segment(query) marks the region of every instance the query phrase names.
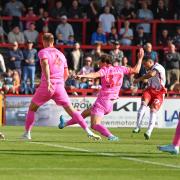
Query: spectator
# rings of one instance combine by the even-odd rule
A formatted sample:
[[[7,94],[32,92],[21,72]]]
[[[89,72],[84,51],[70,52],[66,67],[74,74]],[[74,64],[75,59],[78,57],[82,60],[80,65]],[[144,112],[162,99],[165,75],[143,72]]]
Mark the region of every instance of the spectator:
[[[58,33],[57,36],[57,38],[55,42],[56,45],[64,45],[65,43],[63,40],[62,34],[60,33]]]
[[[87,74],[93,72],[94,72],[94,68],[92,66],[92,57],[90,56],[86,56],[85,60],[85,64],[81,69],[78,74]]]
[[[110,51],[110,55],[112,56],[112,59],[118,61],[119,65],[122,65],[122,59],[124,56],[123,50],[122,52],[119,48],[120,48],[120,46],[119,41],[115,41],[114,44],[113,50]]]
[[[12,0],[9,1],[11,2],[7,2],[5,6],[4,13],[5,15],[10,16],[15,16],[20,17],[24,14],[23,13],[25,10],[24,4],[20,1]]]
[[[154,14],[155,18],[155,19],[159,19],[163,21],[166,19],[169,19],[169,15],[168,8],[166,8],[164,0],[159,0],[158,3],[157,9],[156,7]]]
[[[79,84],[79,88],[82,89],[88,89],[89,87],[87,78],[81,78],[81,80]]]
[[[75,19],[79,18],[82,18],[82,10],[80,6],[79,5],[78,1],[77,0],[73,0],[72,3],[72,5],[69,9],[68,14],[69,18],[77,18]]]
[[[13,79],[13,83],[12,92],[14,94],[19,94],[20,84],[20,77],[18,71],[14,70],[13,73],[13,77],[12,75]]]
[[[176,29],[176,32],[173,38],[172,39],[174,45],[175,43],[175,47],[176,45],[179,49],[180,47],[180,27],[179,25]]]
[[[108,6],[110,9],[110,13],[116,17],[117,17],[117,9],[113,0],[106,0],[106,5],[104,7]]]
[[[149,43],[149,36],[148,35],[144,33],[144,28],[141,26],[139,26],[137,30],[137,32],[134,38],[134,44],[140,46],[144,46],[148,41]]]
[[[30,27],[26,30],[24,32],[25,41],[28,42],[26,41],[30,41],[36,44],[37,44],[38,36],[39,35],[38,31],[36,31],[35,27],[36,29],[35,23],[32,22],[29,26]]]
[[[38,38],[38,45],[42,46],[42,38],[44,34],[49,32],[49,30],[48,26],[43,26],[42,30],[43,31],[39,33]]]
[[[63,41],[66,42],[68,41],[68,37],[71,35],[74,35],[73,29],[71,25],[72,24],[67,23],[67,16],[63,15],[62,17],[61,15],[61,24],[58,25],[56,29],[56,36],[57,38],[57,34],[60,33],[61,33],[63,37]]]
[[[36,21],[36,27],[38,32],[42,32],[42,28],[45,26],[49,26],[47,27],[51,30],[50,18],[49,15],[48,11],[44,11],[43,14],[44,15],[40,18],[38,19],[40,20]]]
[[[180,77],[180,54],[175,50],[175,46],[174,44],[170,44],[169,46],[169,50],[168,51],[166,55],[165,53],[165,66],[167,74],[167,86],[169,87],[173,84],[175,80],[179,83]]]
[[[158,45],[167,46],[171,40],[171,38],[169,34],[169,31],[167,29],[163,29],[161,32],[160,36],[158,38],[158,44],[157,42]]]
[[[124,75],[122,86],[122,89],[130,89],[133,81],[132,80],[133,75],[129,76],[130,75]],[[125,55],[122,59],[122,66],[129,67],[128,62],[127,56],[126,58]]]
[[[23,53],[24,57],[23,61],[22,62],[22,68],[23,72],[22,75],[22,79],[21,92],[27,94],[33,94],[35,90],[35,84],[34,82],[35,78],[35,74],[37,58],[37,50],[33,48],[33,43],[32,41],[28,41],[27,44],[27,49],[24,49]],[[30,81],[29,87],[28,84],[28,78]]]
[[[107,41],[106,38],[106,37],[103,32],[103,30],[101,26],[100,25],[97,29],[97,31],[92,34],[91,39],[91,44],[94,45],[98,43],[99,44],[104,44],[105,45]]]
[[[133,36],[133,31],[130,27],[130,25],[129,21],[125,20],[127,21],[124,21],[124,28],[121,28],[119,33],[121,38],[120,41],[122,45],[131,45],[132,44]]]
[[[104,53],[101,48],[101,43],[96,43],[96,45],[95,50],[94,48],[91,52],[91,54],[93,61],[93,65],[96,72],[99,68],[98,62],[100,59],[100,58]]]
[[[75,71],[74,71],[70,69],[69,71],[69,75],[67,81],[66,79],[65,85],[66,89],[72,89],[79,88],[79,84],[78,81],[74,78],[75,74]],[[76,95],[78,94],[74,94],[72,95]]]
[[[152,50],[152,44],[150,43],[146,43],[145,48],[144,54],[144,58],[149,58],[153,60],[154,62],[158,62],[158,56],[157,52]]]
[[[33,10],[33,7],[28,7],[28,11],[26,15],[24,16],[27,18],[33,18],[37,17]],[[29,21],[30,20],[26,21],[26,29],[29,29],[29,27],[31,23],[33,23],[35,22],[31,20]]]
[[[8,41],[9,43],[13,43],[16,42],[20,44],[24,44],[25,42],[24,34],[21,32],[19,26],[16,26],[11,29],[13,30],[8,33]]]
[[[0,24],[0,42],[4,43],[5,41],[5,32],[2,26]]]
[[[5,74],[3,86],[2,88],[5,94],[12,92],[13,92],[13,71],[11,69],[7,69],[7,72]]]
[[[13,44],[13,49],[10,49],[9,52],[9,62],[8,67],[12,70],[17,70],[21,78],[21,63],[24,58],[23,55],[22,51],[18,48],[18,44],[19,43],[15,42]]]
[[[93,86],[92,84],[91,89],[97,89],[98,90],[102,88],[102,86],[100,84],[100,80],[101,79],[98,78],[94,79]],[[92,95],[97,95],[97,93],[95,93]]]
[[[126,1],[124,0],[114,0],[114,2],[117,12],[118,15],[120,15],[121,11],[123,8]]]
[[[71,59],[70,57],[70,62],[68,62],[68,67],[76,72],[78,72],[81,68],[83,65],[83,53],[81,49],[80,48],[80,44],[76,42],[74,46],[74,48],[72,52],[70,53]]]
[[[59,1],[56,1],[55,6],[56,7],[52,9],[51,14],[52,17],[57,19],[61,19],[59,18],[63,15],[67,15],[67,13],[66,9],[63,5],[63,2],[61,0],[57,0]]]
[[[132,6],[131,2],[129,1],[125,1],[124,7],[121,11],[120,16],[121,19],[127,19],[125,20],[129,19],[132,19],[136,18],[136,14],[135,10]]]
[[[148,6],[146,2],[144,1],[142,4],[142,8],[140,9],[139,10],[137,14],[137,17],[140,19],[142,19],[147,22],[153,19],[153,14],[151,10],[147,8],[149,7]],[[148,34],[149,35],[151,31],[150,30],[150,23],[143,23],[141,24],[140,24],[136,27],[142,26],[144,28],[144,32]]]
[[[120,39],[118,32],[117,34],[117,30],[116,27],[112,27],[111,30],[112,31],[108,34],[107,39],[108,37],[108,44],[114,44],[114,42],[119,41],[119,37]]]
[[[103,32],[106,33],[110,33],[111,31],[111,26],[112,28],[115,24],[115,19],[114,15],[110,13],[110,8],[107,6],[105,6],[104,11],[104,13],[99,16],[99,26],[102,26]]]
[[[3,73],[7,72],[6,71],[6,68],[3,55],[1,53],[0,55],[0,74]]]
[[[76,42],[74,36],[72,35],[70,35],[66,44],[70,46],[74,46]]]

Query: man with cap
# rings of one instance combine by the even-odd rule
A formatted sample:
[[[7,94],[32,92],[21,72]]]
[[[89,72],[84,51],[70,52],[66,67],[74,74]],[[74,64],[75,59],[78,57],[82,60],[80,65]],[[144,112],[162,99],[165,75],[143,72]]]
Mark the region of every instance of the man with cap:
[[[61,24],[58,25],[56,29],[56,38],[58,34],[61,33],[63,38],[62,40],[66,42],[67,42],[70,35],[74,35],[74,31],[73,30],[72,25],[67,22],[67,17],[68,16],[65,15],[61,16]]]

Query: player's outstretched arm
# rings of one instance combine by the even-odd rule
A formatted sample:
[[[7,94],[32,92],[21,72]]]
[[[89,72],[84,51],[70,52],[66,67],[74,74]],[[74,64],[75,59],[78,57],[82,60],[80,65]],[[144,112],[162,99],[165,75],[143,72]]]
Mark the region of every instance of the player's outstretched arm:
[[[153,71],[150,71],[146,74],[136,79],[135,79],[133,83],[135,84],[146,79],[148,79],[155,76],[157,72],[155,70],[151,70]]]
[[[138,56],[138,60],[135,66],[131,68],[130,67],[130,72],[132,73],[136,73],[134,74],[139,73],[141,67],[142,61],[144,57],[144,52],[143,48],[140,48],[139,51]]]
[[[77,75],[76,78],[87,78],[92,79],[97,78],[101,76],[99,72],[93,72],[95,73],[91,73],[82,75]]]

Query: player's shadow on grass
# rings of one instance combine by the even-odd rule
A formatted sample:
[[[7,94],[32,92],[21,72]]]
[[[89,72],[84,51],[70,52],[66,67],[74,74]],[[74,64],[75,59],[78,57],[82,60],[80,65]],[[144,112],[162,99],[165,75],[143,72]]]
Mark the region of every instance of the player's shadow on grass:
[[[145,158],[152,159],[166,158],[168,159],[174,157],[172,156],[163,154],[154,152],[155,153],[141,152],[120,152],[91,152],[73,151],[68,151],[48,150],[15,150],[3,149],[5,150],[0,150],[0,156],[2,155],[6,155],[29,156],[50,156],[61,156],[82,157],[82,156],[87,157],[96,157],[115,158]],[[108,154],[113,154],[112,156]],[[154,156],[157,155],[159,156]]]

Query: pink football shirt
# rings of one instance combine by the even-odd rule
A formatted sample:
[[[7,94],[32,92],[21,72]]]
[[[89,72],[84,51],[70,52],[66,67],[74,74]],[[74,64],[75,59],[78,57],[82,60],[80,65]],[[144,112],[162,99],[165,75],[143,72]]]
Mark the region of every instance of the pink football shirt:
[[[53,48],[47,47],[49,48],[45,48],[39,51],[38,55],[41,64],[44,59],[48,59],[48,61],[50,72],[50,78],[51,82],[57,82],[64,85],[64,68],[68,67],[67,66],[67,61],[64,55],[58,49],[54,48]],[[45,82],[46,80],[44,73],[43,71],[41,77],[41,82]]]
[[[98,96],[99,98],[104,99],[117,99],[119,94],[120,89],[122,85],[123,81],[124,74],[130,74],[130,68],[123,66],[110,66],[108,67],[104,67],[99,70],[99,72],[101,76],[101,83],[102,87]]]

